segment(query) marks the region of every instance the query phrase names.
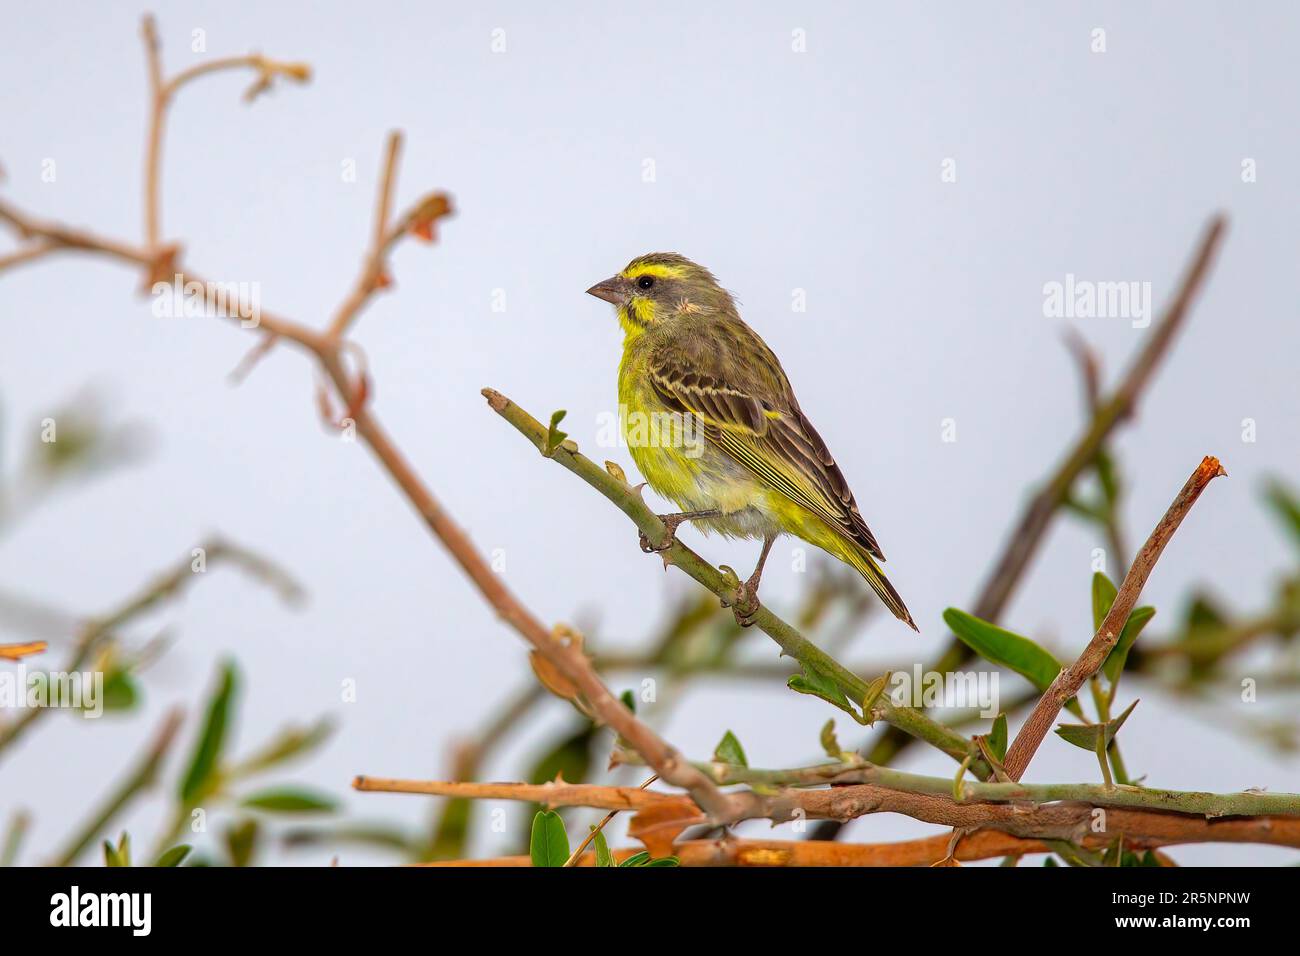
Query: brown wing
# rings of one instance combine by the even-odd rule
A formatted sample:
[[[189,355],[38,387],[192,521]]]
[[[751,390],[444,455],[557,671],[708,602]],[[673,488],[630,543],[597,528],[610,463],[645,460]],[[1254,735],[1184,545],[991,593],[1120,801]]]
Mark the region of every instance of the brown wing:
[[[883,553],[860,513],[848,484],[826,445],[802,411],[776,357],[754,333],[744,326],[707,341],[676,341],[657,347],[649,361],[649,378],[658,397],[671,409],[695,415],[703,424],[705,437],[767,486],[819,516],[829,527],[883,561]]]

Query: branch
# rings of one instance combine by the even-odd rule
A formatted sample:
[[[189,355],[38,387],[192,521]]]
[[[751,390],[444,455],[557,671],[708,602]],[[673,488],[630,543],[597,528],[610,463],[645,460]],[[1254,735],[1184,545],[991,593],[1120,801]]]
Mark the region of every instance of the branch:
[[[1024,512],[1019,523],[1008,539],[1007,546],[971,613],[986,620],[997,620],[1041,541],[1055,512],[1065,500],[1076,478],[1088,468],[1115,428],[1132,416],[1141,395],[1184,321],[1207,276],[1226,228],[1225,217],[1217,216],[1212,219],[1201,240],[1177,292],[1118,387],[1099,406],[1089,428]]]
[[[543,453],[586,482],[622,511],[652,542],[662,542],[667,531],[661,521],[643,501],[638,490],[577,452],[575,443],[567,441],[547,455],[548,429],[517,405],[493,389],[482,390],[490,406]],[[870,694],[869,684],[835,660],[765,606],[760,608],[754,624],[780,646],[783,653],[833,680],[850,701],[861,706]],[[973,772],[986,777],[989,771],[973,744],[965,737],[911,707],[897,706],[884,694],[878,695],[865,719],[883,719],[907,733],[924,740],[961,762],[971,757]],[[719,597],[731,597],[735,589],[722,574],[675,537],[671,548],[660,555]]]
[[[579,649],[559,639],[518,600],[435,499],[364,404],[365,390],[350,379],[342,359],[343,343],[300,324],[270,316],[263,309],[259,326],[264,333],[292,340],[314,356],[331,381],[360,434],[434,534],[438,537],[497,613],[583,692],[598,719],[612,727],[636,749],[664,780],[691,792],[702,808],[719,821],[728,818],[729,801],[708,778],[686,762],[610,693]],[[42,224],[0,201],[0,220],[12,224],[23,238],[41,238],[62,246],[102,254],[150,270],[150,278],[165,271],[185,280],[203,282],[175,265],[176,249],[158,250],[157,195],[162,113],[170,96],[184,83],[204,73],[254,62],[241,58],[210,63],[179,75],[169,84],[160,84],[156,34],[151,17],[144,20],[144,31],[154,91],[150,144],[146,158],[146,219],[149,248],[143,249],[55,224]],[[437,220],[451,212],[447,197],[436,192],[425,197],[386,232],[382,252],[407,231],[431,240]],[[0,748],[11,741],[30,721],[0,731]],[[269,72],[261,78],[267,82],[277,65],[255,57],[255,62]],[[289,74],[305,80],[307,70],[290,64]],[[390,153],[396,162],[394,141],[390,139]],[[375,235],[384,234],[382,216]],[[386,189],[381,188],[381,203],[386,203]],[[260,81],[251,92],[257,92],[265,85]]]
[[[1076,480],[1086,471],[1119,425],[1130,418],[1205,283],[1226,230],[1226,217],[1216,214],[1205,229],[1175,295],[1151,331],[1147,341],[1113,392],[1102,400],[1085,431],[1025,507],[970,609],[973,615],[996,624],[1039,547],[1057,511],[1065,503]],[[888,762],[911,741],[891,728],[870,749],[868,758],[877,763]],[[927,671],[952,672],[972,657],[972,652],[960,641],[953,639]],[[834,837],[828,830],[818,837]]]
[[[1033,803],[1020,799],[1020,794],[1046,795],[1048,788],[1017,784],[978,784],[1007,803],[953,799],[951,781],[940,778],[916,778],[927,782],[925,792],[869,784],[837,786],[815,790],[784,789],[767,795],[745,790],[733,795],[747,807],[741,819],[765,818],[777,822],[805,819],[849,820],[873,813],[894,812],[937,825],[964,828],[989,828],[1026,839],[1083,842],[1100,832],[1109,842],[1122,833],[1128,846],[1139,840],[1162,844],[1210,842],[1255,843],[1300,847],[1300,795],[1237,794],[1219,795],[1158,791],[1150,798],[1142,788],[1104,788],[1081,785],[1056,785],[1056,793],[1081,793],[1105,802],[1074,800]],[[606,809],[647,811],[654,822],[669,821],[678,828],[706,821],[686,796],[622,787],[576,784],[470,783],[398,780],[358,777],[353,783],[357,790],[414,793],[540,803],[549,807],[579,806]],[[1265,807],[1270,815],[1208,817],[1198,810],[1178,811],[1179,804],[1249,812]],[[943,835],[945,850],[951,837]],[[1140,805],[1143,800],[1161,808]],[[1099,819],[1097,807],[1106,808]]]
[[[0,644],[0,660],[16,661],[26,657],[43,653],[47,647],[47,642],[43,640],[12,644]]]
[[[719,840],[684,840],[673,844],[673,853],[684,867],[916,867],[932,865],[946,858],[949,842],[946,835],[909,841],[878,844],[845,844],[821,841],[792,841],[762,840],[731,837]],[[963,840],[957,848],[953,858],[966,861],[1052,852],[1052,848],[1041,841],[1017,837],[994,831],[983,831]],[[446,861],[416,864],[427,867],[528,867],[532,865],[531,857],[522,855],[487,859]],[[1129,849],[1145,850],[1167,845],[1165,840],[1135,838],[1125,844]],[[1101,834],[1090,834],[1082,840],[1085,848],[1105,849],[1113,839]],[[620,861],[640,852],[637,848],[612,849],[615,859]],[[589,854],[578,861],[577,866],[593,866],[595,861]]]
[[[116,630],[163,601],[175,596],[187,585],[202,576],[193,569],[193,559],[188,555],[171,570],[161,575],[111,612],[88,622],[83,628],[62,671],[78,672],[101,643]],[[214,538],[201,544],[206,562],[231,563],[277,590],[286,601],[296,601],[301,595],[301,590],[286,573],[270,562],[236,545]],[[0,725],[0,752],[13,743],[52,708],[34,707],[25,710],[22,716],[8,724]]]
[[[134,798],[154,784],[163,761],[173,742],[182,722],[182,712],[178,707],[167,714],[159,731],[140,764],[122,784],[111,794],[102,807],[70,841],[66,847],[48,865],[62,867],[71,866],[85,849]]]
[[[1029,784],[1013,781],[992,782],[962,781],[958,804],[1010,802],[1044,804],[1075,800],[1099,806],[1178,812],[1213,818],[1231,816],[1287,815],[1300,817],[1300,794],[1248,792],[1221,794],[1130,786],[1109,786],[1090,784]],[[954,796],[953,778],[922,775],[870,764],[858,757],[847,763],[830,763],[801,768],[770,770],[715,763],[695,764],[720,785],[748,784],[769,788],[808,787],[865,784],[906,793]]]
[[[166,112],[178,91],[188,83],[199,77],[220,71],[250,69],[256,71],[258,77],[243,95],[246,102],[270,88],[275,77],[286,77],[301,83],[310,80],[311,70],[307,64],[282,62],[255,54],[214,59],[184,70],[168,81],[164,77],[155,20],[150,14],[142,18],[142,36],[144,41],[150,93],[150,116],[146,149],[144,194],[145,198],[145,239],[149,250],[158,250],[161,237],[161,155]]]
[[[356,776],[352,782],[353,789],[362,792],[379,792],[421,794],[479,799],[500,799],[535,802],[548,807],[581,806],[610,810],[635,810],[658,806],[676,806],[688,803],[683,796],[633,787],[604,786],[587,784],[571,784],[561,780],[541,784],[425,781]]]
[[[22,844],[31,826],[32,820],[31,816],[26,810],[20,809],[13,814],[5,833],[4,838],[0,843],[0,868],[15,866]]]
[[[1116,642],[1149,576],[1167,543],[1210,481],[1226,473],[1216,458],[1207,456],[1189,478],[1134,560],[1101,626],[1077,660],[1059,673],[1022,726],[1007,753],[1004,766],[1011,779],[1019,780],[1065,703],[1074,696],[1088,679],[1099,670]]]

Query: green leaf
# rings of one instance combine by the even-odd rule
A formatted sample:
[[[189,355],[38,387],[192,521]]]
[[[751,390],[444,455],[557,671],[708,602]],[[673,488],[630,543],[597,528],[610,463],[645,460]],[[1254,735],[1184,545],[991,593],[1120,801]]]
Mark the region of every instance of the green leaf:
[[[1102,623],[1109,612],[1117,594],[1117,588],[1103,572],[1095,572],[1092,579],[1092,603],[1093,629],[1094,635],[1101,627]]]
[[[118,711],[129,710],[135,707],[139,699],[139,687],[133,676],[127,670],[117,669],[106,675],[103,686],[101,701],[105,711]]]
[[[735,766],[748,767],[747,758],[739,741],[731,731],[727,730],[715,749],[713,756],[714,762]]]
[[[233,867],[245,867],[250,865],[257,847],[260,830],[258,822],[251,818],[246,818],[228,827],[225,833],[226,847]]]
[[[309,813],[332,812],[338,810],[338,802],[331,796],[292,787],[282,787],[262,790],[246,797],[240,802],[243,807],[281,813]]]
[[[209,701],[205,722],[182,783],[180,794],[183,801],[188,804],[196,803],[210,792],[217,780],[221,755],[226,739],[233,697],[236,689],[237,675],[234,663],[228,660],[223,666],[217,687]]]
[[[866,725],[870,723],[870,719],[859,714],[853,707],[836,682],[829,676],[819,671],[811,665],[801,661],[802,675],[794,675],[787,679],[787,686],[796,692],[818,697],[849,714],[859,724]]]
[[[613,867],[616,865],[612,854],[605,838],[603,831],[597,831],[594,840],[595,855],[597,867]]]
[[[152,865],[156,867],[170,868],[179,866],[190,853],[193,848],[189,845],[182,844],[173,847],[163,852]]]
[[[528,775],[529,783],[540,784],[551,782],[561,775],[567,782],[581,782],[586,779],[590,771],[592,742],[595,731],[593,725],[587,723],[576,732],[557,741],[533,766]]]
[[[1190,638],[1196,637],[1198,632],[1214,632],[1227,626],[1227,616],[1206,595],[1198,594],[1193,599],[1186,611],[1184,623],[1185,637]]]
[[[558,813],[548,810],[541,810],[534,816],[530,843],[530,851],[533,867],[563,867],[570,854],[567,835],[563,821]]]
[[[551,415],[546,441],[545,453],[549,458],[569,435],[558,429],[558,425],[565,417],[567,413],[565,410],[558,410]]]
[[[1141,606],[1132,611],[1122,630],[1119,638],[1103,663],[1102,670],[1112,687],[1116,684],[1124,669],[1129,652],[1143,629],[1155,614],[1155,608],[1148,606]]]
[[[835,760],[840,760],[843,752],[836,736],[834,718],[827,720],[820,733],[820,742],[828,757]]]
[[[1113,457],[1103,448],[1098,452],[1094,464],[1104,498],[1109,506],[1113,506],[1118,499],[1120,492],[1120,482]]]
[[[400,828],[380,823],[349,824],[316,826],[306,824],[286,829],[280,836],[284,846],[291,847],[336,847],[341,844],[349,844],[387,850],[394,850],[409,856],[415,856],[417,861],[424,862],[434,859],[458,858],[444,852],[436,836],[430,841],[417,841]]]
[[[1000,762],[1005,760],[1006,751],[1008,742],[1008,721],[1005,713],[1000,713],[995,720],[992,728],[986,739],[990,749]]]
[[[661,858],[656,858],[642,865],[648,867],[680,867],[680,860],[675,856],[668,856]]]
[[[1053,655],[1029,639],[1001,628],[954,608],[949,608],[943,614],[944,620],[960,640],[982,657],[994,663],[1008,668],[1025,677],[1040,691],[1046,691],[1063,666]]]
[[[636,867],[645,865],[650,861],[651,857],[650,853],[646,851],[641,851],[620,862],[618,867]]]
[[[1002,628],[955,608],[948,608],[942,616],[956,637],[986,660],[1007,668],[1023,676],[1041,692],[1046,691],[1062,669],[1061,663],[1049,652],[1031,640]],[[1067,709],[1081,717],[1083,712],[1073,697],[1066,705]]]
[[[628,689],[623,692],[620,699],[627,709],[634,714],[636,713],[636,703],[635,696],[632,690]]]
[[[594,724],[585,721],[578,730],[556,741],[530,768],[525,778],[529,783],[542,784],[561,778],[568,782],[577,783],[587,779],[591,772],[593,746],[597,732]],[[530,840],[531,828],[530,818],[526,817],[520,822],[523,829],[517,839]],[[532,804],[535,810],[546,809],[539,804]]]
[[[1055,731],[1063,740],[1095,754],[1108,745],[1137,705],[1139,700],[1135,700],[1122,714],[1104,724],[1059,724]],[[1098,739],[1104,733],[1104,743]]]
[[[445,803],[435,825],[432,837],[419,852],[421,862],[442,859],[457,859],[466,855],[465,848],[469,837],[470,823],[474,810],[473,801],[463,798],[453,798]],[[393,846],[400,849],[409,841],[400,831],[391,831],[386,836],[382,830],[373,830],[372,835],[377,840],[395,839]]]
[[[1265,487],[1265,499],[1282,525],[1290,533],[1295,544],[1300,545],[1300,501],[1292,490],[1277,479],[1272,479]]]
[[[1121,833],[1116,835],[1107,847],[1103,855],[1102,862],[1102,867],[1118,867],[1122,865],[1123,857],[1123,834]]]
[[[129,834],[123,830],[116,848],[109,839],[104,841],[105,863],[107,867],[131,867],[130,843]]]
[[[1043,867],[1059,867],[1059,865],[1056,861],[1054,857],[1049,856],[1044,860]]]
[[[1066,498],[1062,503],[1064,509],[1087,521],[1099,524],[1104,524],[1106,520],[1106,506],[1104,502],[1100,503],[1085,500],[1072,495]]]
[[[284,729],[253,756],[240,762],[231,772],[232,776],[245,777],[262,770],[277,766],[296,757],[304,756],[325,741],[334,730],[334,722],[331,718],[325,717],[306,727],[292,726]]]

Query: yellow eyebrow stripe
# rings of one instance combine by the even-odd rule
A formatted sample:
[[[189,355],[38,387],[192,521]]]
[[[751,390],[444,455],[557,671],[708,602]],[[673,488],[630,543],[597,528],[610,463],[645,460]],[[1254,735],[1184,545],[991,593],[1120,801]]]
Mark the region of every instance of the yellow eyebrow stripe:
[[[631,267],[622,273],[624,278],[633,279],[647,275],[665,278],[679,278],[686,274],[683,267],[657,263],[643,263]]]

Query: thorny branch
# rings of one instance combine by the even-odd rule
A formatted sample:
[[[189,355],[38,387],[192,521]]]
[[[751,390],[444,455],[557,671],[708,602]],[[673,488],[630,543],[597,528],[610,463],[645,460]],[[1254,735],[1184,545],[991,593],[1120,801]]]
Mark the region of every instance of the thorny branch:
[[[430,193],[411,207],[391,228],[384,228],[399,140],[395,135],[391,139],[374,232],[376,240],[353,292],[336,315],[330,332],[320,333],[302,324],[261,311],[261,333],[296,343],[315,358],[330,381],[359,434],[423,520],[502,619],[546,657],[579,688],[598,719],[612,727],[642,755],[663,780],[687,790],[714,820],[729,819],[732,813],[727,797],[609,692],[581,650],[544,625],[504,584],[463,532],[428,489],[365,404],[366,386],[349,375],[343,360],[346,345],[340,335],[379,285],[383,257],[407,233],[431,241],[437,220],[451,213],[450,201],[441,193]],[[10,204],[0,202],[0,221],[9,223],[24,240],[102,255],[145,269],[148,285],[172,274],[181,282],[200,282],[205,290],[213,288],[179,265],[179,246],[161,247],[158,203],[162,116],[173,95],[186,81],[219,69],[253,66],[262,72],[251,93],[260,92],[277,72],[306,80],[306,67],[287,68],[260,57],[213,61],[169,80],[163,80],[153,19],[146,16],[143,25],[152,97],[152,118],[146,156],[146,248],[31,218]]]
[[[1201,238],[1172,300],[1152,327],[1144,345],[1112,393],[1100,398],[1088,426],[1023,510],[970,609],[974,616],[997,623],[1047,533],[1058,510],[1064,505],[1077,479],[1090,467],[1117,428],[1132,417],[1155,372],[1190,313],[1190,309],[1205,284],[1227,229],[1227,219],[1220,215],[1212,218]],[[868,758],[879,764],[891,760],[911,739],[892,727],[869,750]],[[970,659],[971,651],[955,638],[927,670],[943,673],[953,671]],[[833,837],[829,829],[817,836]]]
[[[853,784],[821,789],[780,789],[770,793],[743,792],[747,818],[766,818],[780,823],[795,819],[831,819],[845,821],[876,812],[900,813],[924,822],[966,829],[994,830],[1028,840],[1066,841],[1086,845],[1101,833],[1107,843],[1122,834],[1126,846],[1211,842],[1254,843],[1300,847],[1300,795],[1233,794],[1221,795],[1159,791],[1152,798],[1140,788],[1106,788],[1072,784],[1050,792],[1019,784],[981,784],[980,798],[954,799],[951,780],[908,775],[886,778],[894,785]],[[532,802],[551,807],[577,806],[639,812],[630,832],[653,840],[653,830],[669,825],[673,833],[705,819],[685,796],[632,788],[558,782],[543,784],[385,780],[360,776],[353,783],[357,790],[424,794]],[[1232,813],[1232,809],[1264,810],[1258,815],[1206,815],[1204,806]],[[933,845],[940,850],[929,862],[943,860],[949,842],[946,836]],[[1255,799],[1272,796],[1272,802],[1255,804]],[[960,849],[982,834],[963,839]],[[649,823],[637,827],[643,816]],[[917,789],[902,789],[904,782]]]
[[[1206,456],[1189,478],[1134,560],[1100,628],[1076,661],[1061,671],[1035,707],[1008,750],[1004,764],[1007,773],[1014,780],[1019,780],[1064,704],[1073,697],[1088,679],[1099,670],[1118,639],[1123,627],[1159,557],[1186,515],[1212,479],[1226,474],[1217,458]]]

